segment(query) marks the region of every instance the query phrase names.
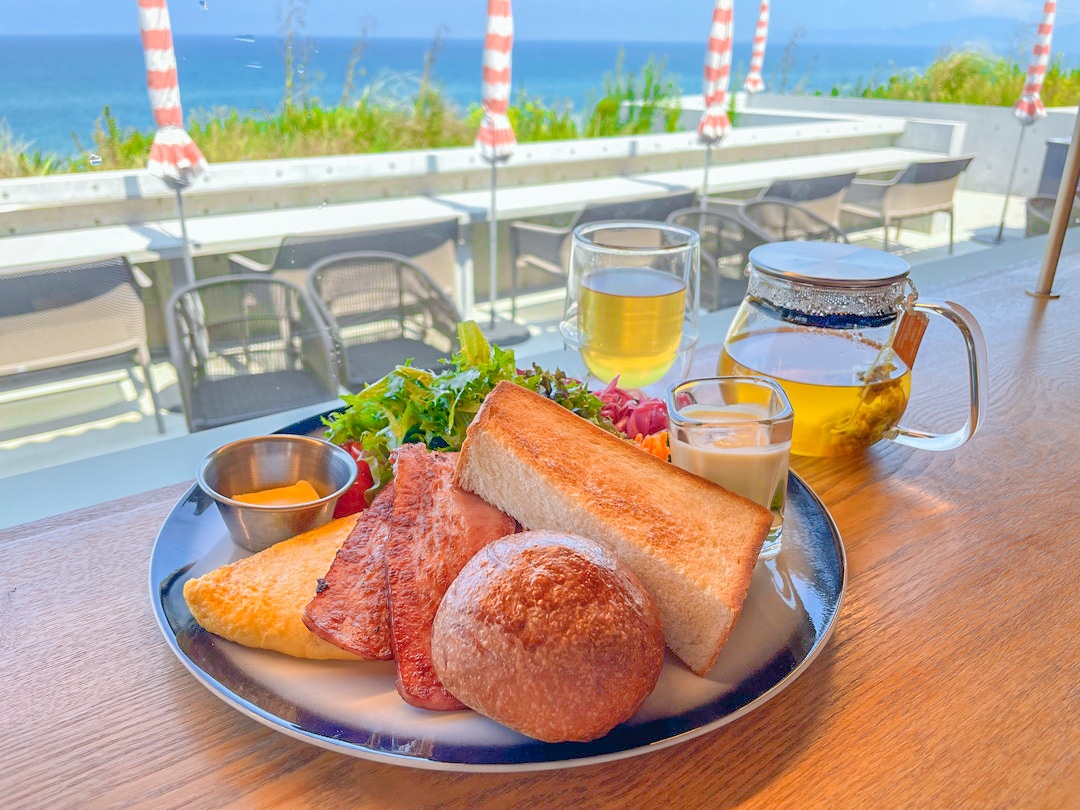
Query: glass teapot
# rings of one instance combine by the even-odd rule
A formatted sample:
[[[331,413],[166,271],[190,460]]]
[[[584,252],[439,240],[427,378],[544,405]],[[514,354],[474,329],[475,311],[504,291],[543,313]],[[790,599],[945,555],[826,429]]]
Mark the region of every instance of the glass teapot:
[[[831,456],[852,453],[884,439],[927,450],[947,450],[960,446],[972,436],[986,407],[986,351],[981,329],[971,312],[952,302],[919,302],[905,260],[878,250],[839,243],[789,242],[763,245],[751,250],[748,289],[728,332],[717,371],[721,375],[759,375],[773,378],[785,389],[795,414],[791,453],[809,456]],[[912,363],[929,314],[943,316],[962,332],[968,360],[970,409],[965,425],[952,433],[940,434],[906,428],[898,424],[910,397]]]

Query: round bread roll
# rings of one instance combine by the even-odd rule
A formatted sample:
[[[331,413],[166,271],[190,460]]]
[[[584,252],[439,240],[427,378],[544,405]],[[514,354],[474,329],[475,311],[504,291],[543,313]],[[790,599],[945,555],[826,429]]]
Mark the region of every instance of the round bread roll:
[[[665,644],[658,610],[640,581],[603,546],[578,536],[548,531],[532,531],[510,535],[485,546],[461,571],[444,596],[433,624],[432,651],[435,670],[447,690],[470,708],[528,736],[547,742],[595,740],[632,716],[655,687],[663,663]]]

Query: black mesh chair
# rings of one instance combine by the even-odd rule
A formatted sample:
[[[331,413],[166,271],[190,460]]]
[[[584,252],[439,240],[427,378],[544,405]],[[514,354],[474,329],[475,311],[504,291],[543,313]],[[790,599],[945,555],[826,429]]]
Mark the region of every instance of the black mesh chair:
[[[618,202],[590,203],[578,212],[568,226],[557,227],[524,221],[510,223],[510,241],[513,260],[511,267],[511,316],[516,317],[519,272],[531,269],[538,271],[554,279],[560,284],[565,283],[568,271],[570,245],[572,232],[579,225],[608,220],[630,220],[664,222],[672,212],[692,205],[697,192],[688,191],[672,193],[641,199]]]
[[[746,291],[748,279],[746,272],[749,251],[771,240],[754,226],[739,216],[737,209],[725,211],[708,208],[703,211],[698,207],[681,209],[669,215],[666,221],[697,231],[701,241],[701,277],[700,288],[701,306],[709,311],[740,304]]]
[[[275,275],[302,287],[306,282],[307,271],[320,260],[333,256],[362,251],[372,251],[394,253],[410,259],[446,288],[452,287],[456,276],[457,248],[460,237],[458,219],[447,219],[412,225],[331,233],[285,236],[270,264],[261,263],[240,254],[227,256],[231,274]]]
[[[748,201],[742,208],[742,215],[771,241],[813,241],[848,242],[847,237],[841,230],[800,205],[784,200],[765,199]]]
[[[974,158],[967,156],[956,158],[946,158],[915,163],[900,171],[888,180],[855,179],[847,189],[841,210],[862,217],[881,221],[884,234],[884,249],[889,250],[889,225],[895,222],[898,238],[902,219],[942,212],[949,215],[949,253],[953,251],[954,235],[954,196],[960,177]]]
[[[0,275],[0,388],[26,383],[28,375],[67,374],[69,368],[114,358],[126,358],[125,369],[131,377],[130,360],[141,368],[144,384],[151,396],[158,432],[165,432],[156,390],[151,374],[145,310],[139,289],[151,286],[151,280],[122,256],[79,264],[23,271]]]
[[[167,324],[171,357],[176,369],[188,427],[193,432],[336,399],[339,393],[332,341],[306,291],[281,279],[251,276],[226,276],[198,282],[175,292],[167,305]]]
[[[340,380],[345,387],[354,392],[383,376],[410,358],[416,367],[433,369],[456,350],[457,324],[461,318],[452,301],[419,266],[402,256],[383,252],[356,252],[323,259],[308,271],[307,289],[320,310],[336,345]]]

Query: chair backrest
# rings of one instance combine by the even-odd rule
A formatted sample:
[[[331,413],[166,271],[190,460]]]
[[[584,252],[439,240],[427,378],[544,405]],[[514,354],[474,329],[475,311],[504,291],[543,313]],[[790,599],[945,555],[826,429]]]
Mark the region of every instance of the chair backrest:
[[[770,236],[772,241],[814,241],[847,242],[846,235],[836,227],[802,206],[788,201],[765,198],[747,202],[743,207],[743,215],[762,231]]]
[[[775,181],[760,194],[758,198],[782,199],[797,203],[826,221],[836,225],[839,221],[839,212],[845,191],[855,178],[856,172],[819,177],[787,179]]]
[[[643,199],[615,202],[588,203],[574,220],[574,226],[600,221],[613,220],[638,220],[664,222],[672,212],[692,205],[696,195],[694,191],[672,193]]]
[[[626,220],[665,222],[672,212],[691,206],[696,196],[696,190],[670,193],[642,199],[623,201],[589,203],[575,216],[569,227],[560,252],[562,268],[568,268],[573,229],[579,225],[605,221]]]
[[[743,219],[735,212],[723,212],[708,208],[703,211],[698,207],[679,209],[668,216],[668,222],[692,229],[699,234],[702,251],[721,264],[731,264],[728,260],[735,259],[741,271],[750,250],[769,241],[768,237],[760,232],[753,224]]]
[[[141,363],[149,362],[145,310],[133,278],[132,268],[125,258],[117,257],[94,262],[0,275],[0,376],[58,367],[135,351]]]
[[[1026,217],[1025,236],[1029,237],[1048,233],[1053,214],[1057,201],[1056,197],[1048,195],[1037,195],[1027,199],[1026,204]],[[1073,199],[1067,227],[1071,228],[1080,226],[1080,192]]]
[[[345,232],[285,237],[276,253],[271,270],[303,287],[306,272],[316,263],[328,257],[363,251],[373,251],[393,253],[406,257],[422,268],[444,289],[452,289],[456,271],[456,252],[460,228],[458,219],[448,219],[406,226]]]
[[[755,226],[741,217],[736,208],[723,211],[710,208],[691,207],[678,210],[669,215],[668,222],[695,230],[700,236],[702,253],[700,291],[702,307],[712,310],[737,304],[742,300],[747,284],[746,269],[750,250],[769,241],[768,237],[760,233]]]
[[[914,163],[898,174],[892,187],[888,188],[883,199],[883,207],[894,216],[923,214],[951,208],[960,177],[973,160],[972,156],[957,158],[950,158]]]
[[[452,301],[424,270],[403,256],[387,252],[363,251],[329,257],[317,263],[308,271],[307,282],[308,290],[343,345],[354,345],[403,336],[429,343],[433,333],[440,335],[448,348],[456,338],[457,324],[461,317]]]
[[[313,302],[304,290],[279,278],[249,275],[221,277],[200,281],[175,291],[166,308],[171,359],[176,371],[189,428],[194,431],[334,399],[338,390],[333,344]],[[286,382],[291,374],[296,377],[302,373],[306,385],[303,390]],[[231,399],[223,403],[221,393],[213,397],[206,393],[214,386]],[[282,380],[282,385],[262,385],[259,378],[264,381]],[[218,385],[224,381],[233,381],[226,386]]]

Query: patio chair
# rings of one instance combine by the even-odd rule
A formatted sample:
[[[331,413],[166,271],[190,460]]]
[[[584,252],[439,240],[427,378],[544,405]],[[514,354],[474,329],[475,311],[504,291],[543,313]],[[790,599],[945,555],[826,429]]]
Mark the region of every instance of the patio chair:
[[[1037,195],[1026,200],[1026,214],[1025,237],[1029,237],[1048,233],[1054,209],[1057,201],[1055,196],[1045,195]],[[1080,193],[1074,199],[1067,228],[1080,226]]]
[[[533,268],[564,283],[568,273],[570,245],[572,232],[579,225],[608,220],[631,220],[664,222],[672,212],[692,205],[696,192],[684,191],[630,201],[591,203],[578,212],[568,226],[556,227],[524,221],[515,221],[510,224],[510,241],[513,260],[511,266],[511,318],[516,317],[519,271]]]
[[[702,308],[713,310],[740,304],[746,291],[748,279],[746,272],[749,251],[759,245],[769,242],[770,238],[740,216],[736,210],[722,211],[711,208],[703,211],[698,207],[677,210],[667,217],[668,222],[692,229],[699,234],[701,242],[701,271],[700,294]]]
[[[85,263],[0,275],[0,377],[14,381],[17,375],[33,372],[55,371],[116,357],[127,357],[141,368],[145,387],[149,390],[159,434],[166,432],[151,372],[145,312],[139,289],[152,286],[151,280],[122,256]]]
[[[945,158],[914,163],[899,171],[889,180],[855,179],[847,189],[841,210],[866,218],[881,220],[884,233],[884,249],[889,250],[888,227],[895,221],[898,239],[902,219],[942,212],[949,215],[949,253],[953,252],[954,238],[954,195],[961,175],[971,163],[973,156]]]
[[[855,171],[828,176],[777,180],[771,184],[758,195],[758,199],[780,199],[796,203],[830,224],[839,227],[840,207],[847,189],[856,177]]]
[[[764,198],[747,202],[742,209],[743,216],[768,237],[768,241],[813,241],[848,242],[847,237],[840,229],[798,204],[787,201]]]
[[[336,399],[339,392],[332,341],[306,291],[282,279],[249,275],[217,277],[179,289],[169,300],[166,311],[170,351],[177,375],[188,428],[193,432]]]
[[[458,219],[447,219],[413,225],[307,235],[290,235],[284,237],[272,261],[264,264],[239,254],[228,255],[229,271],[234,274],[271,274],[300,286],[305,286],[307,272],[315,263],[328,257],[361,251],[375,251],[395,253],[410,259],[446,288],[452,285],[456,274],[457,260],[457,247],[460,237]]]
[[[345,387],[354,392],[377,380],[411,357],[415,367],[435,368],[456,349],[457,324],[462,318],[451,300],[420,267],[403,256],[382,252],[356,252],[327,258],[315,264],[308,272],[307,285],[309,293],[318,306],[335,342],[339,367],[339,379]]]

